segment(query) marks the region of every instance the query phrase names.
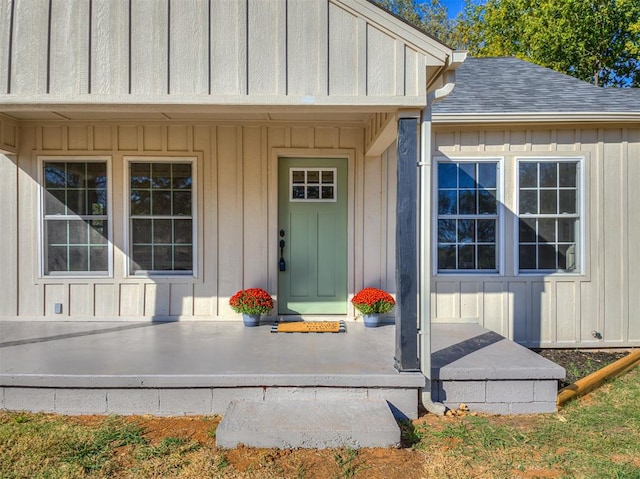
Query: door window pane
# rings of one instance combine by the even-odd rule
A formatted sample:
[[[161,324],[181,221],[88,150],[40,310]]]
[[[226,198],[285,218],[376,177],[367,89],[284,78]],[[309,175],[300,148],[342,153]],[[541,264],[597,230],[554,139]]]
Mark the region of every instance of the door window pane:
[[[337,170],[334,168],[310,168],[302,169],[298,168],[294,169],[289,170],[290,178],[290,201],[329,201],[334,202],[337,198]]]

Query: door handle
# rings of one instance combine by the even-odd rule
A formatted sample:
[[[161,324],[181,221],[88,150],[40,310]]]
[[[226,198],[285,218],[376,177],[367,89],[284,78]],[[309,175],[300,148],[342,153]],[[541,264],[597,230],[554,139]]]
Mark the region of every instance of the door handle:
[[[280,238],[279,245],[280,249],[279,270],[283,272],[284,271],[286,271],[286,263],[283,254],[285,243],[284,239],[281,239]],[[280,237],[282,238],[286,235],[285,234],[284,230],[280,229]]]

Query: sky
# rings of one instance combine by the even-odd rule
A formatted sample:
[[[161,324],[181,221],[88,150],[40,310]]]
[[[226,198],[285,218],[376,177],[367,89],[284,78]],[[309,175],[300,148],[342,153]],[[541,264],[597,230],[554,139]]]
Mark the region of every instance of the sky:
[[[448,13],[450,18],[455,18],[460,11],[462,11],[464,4],[464,0],[441,0],[448,8]]]

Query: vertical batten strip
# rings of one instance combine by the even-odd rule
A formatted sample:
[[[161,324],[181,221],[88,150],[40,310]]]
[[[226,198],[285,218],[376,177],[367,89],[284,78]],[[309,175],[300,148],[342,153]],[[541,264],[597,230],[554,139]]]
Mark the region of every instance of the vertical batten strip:
[[[7,66],[6,93],[11,94],[12,61],[14,28],[15,4],[15,0],[11,0],[11,5],[9,17],[8,47],[7,56]]]
[[[51,53],[51,43],[52,15],[52,4],[53,0],[49,0],[48,9],[48,16],[47,39],[47,50],[46,73],[46,93],[49,94],[50,92],[50,87]]]
[[[93,24],[93,0],[89,0],[88,23],[88,32],[87,65],[87,93],[90,94],[92,93],[92,85],[91,87],[92,79],[92,42],[93,32],[92,28]]]
[[[167,57],[166,61],[167,71],[167,95],[171,95],[171,0],[167,0]]]

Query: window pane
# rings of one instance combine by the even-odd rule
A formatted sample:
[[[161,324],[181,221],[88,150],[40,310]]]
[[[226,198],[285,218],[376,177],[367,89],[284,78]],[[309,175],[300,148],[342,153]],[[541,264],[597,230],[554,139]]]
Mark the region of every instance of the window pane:
[[[457,165],[449,163],[438,163],[438,188],[457,188]]]
[[[72,221],[69,221],[69,244],[81,244],[83,245],[88,244],[88,226],[86,222],[81,220],[76,220]]]
[[[130,163],[131,179],[131,183],[132,189],[134,188],[147,189],[151,188],[151,163]]]
[[[536,242],[536,219],[519,219],[519,242],[521,243]]]
[[[459,214],[476,214],[476,190],[460,190],[459,201]]]
[[[173,178],[172,187],[175,189],[191,189],[192,183],[191,164],[180,164],[176,163],[178,164],[173,164]]]
[[[438,246],[438,269],[444,270],[447,269],[456,269],[456,246]]]
[[[89,271],[104,271],[108,269],[108,251],[107,247],[98,247],[92,246],[90,249],[90,260]]]
[[[457,195],[455,190],[440,190],[438,193],[438,214],[442,215],[457,214]]]
[[[307,189],[307,199],[319,199],[320,197],[320,190],[318,186],[308,186]]]
[[[44,173],[45,187],[46,189],[55,188],[66,188],[66,163],[56,163],[46,162],[44,166]]]
[[[86,201],[85,190],[67,190],[67,214],[82,215],[88,214],[86,207]]]
[[[152,242],[152,220],[142,219],[134,219],[131,221],[132,225],[132,243],[135,244],[142,244],[140,243],[149,244]]]
[[[142,270],[152,270],[152,246],[147,246],[133,245],[132,250],[132,254],[131,263],[133,271]]]
[[[557,214],[557,190],[540,190],[540,214]]]
[[[332,171],[323,171],[322,174],[322,183],[333,183],[334,181],[334,172]]]
[[[192,195],[191,191],[173,191],[173,215],[176,216],[184,215],[185,216],[191,216],[191,203]]]
[[[478,213],[481,214],[497,214],[497,207],[496,190],[479,190]]]
[[[305,171],[295,170],[292,173],[292,179],[293,183],[304,184],[305,182]]]
[[[536,245],[519,245],[519,269],[524,270],[532,269],[536,269]]]
[[[50,191],[45,191],[45,215],[62,215],[66,214],[66,210],[65,206],[66,200],[66,190],[54,190]]]
[[[152,163],[151,168],[152,178],[152,182],[151,187],[155,189],[165,189],[170,188],[171,184],[171,163]]]
[[[493,270],[497,269],[496,266],[496,250],[495,245],[478,245],[478,269],[488,269]]]
[[[106,163],[98,163],[90,162],[86,164],[86,184],[87,188],[94,189],[106,189],[107,183],[107,170]]]
[[[558,241],[563,242],[575,242],[576,234],[576,226],[577,222],[574,218],[568,219],[562,219],[562,218],[558,220]]]
[[[304,199],[305,197],[305,187],[303,186],[293,186],[292,189],[292,199]]]
[[[172,270],[172,246],[154,246],[153,249],[154,267],[153,269],[157,271],[163,271]]]
[[[148,190],[131,190],[131,214],[136,216],[141,215],[151,215],[151,192]]]
[[[559,163],[559,187],[577,187],[577,163]]]
[[[68,162],[67,167],[66,184],[67,188],[81,189],[86,187],[85,173],[86,169],[86,163],[80,162]]]
[[[320,180],[320,172],[318,171],[307,171],[307,183],[317,184]]]
[[[108,222],[105,220],[96,220],[94,221],[89,221],[89,240],[92,245],[100,244],[103,245],[108,243]]]
[[[487,243],[496,243],[496,220],[477,220],[477,241]]]
[[[89,271],[88,262],[88,246],[69,246],[69,271]]]
[[[557,172],[557,163],[540,163],[539,167],[540,173],[540,187],[557,187],[558,183]]]
[[[576,190],[559,190],[559,214],[576,214]]]
[[[527,190],[520,192],[520,197],[519,214],[538,214],[537,194],[537,190]]]
[[[438,243],[455,243],[457,238],[456,225],[456,219],[443,219],[438,221]]]
[[[51,245],[57,244],[58,245],[66,245],[68,240],[67,237],[67,221],[59,221],[51,220],[46,222],[46,239],[48,244]]]
[[[159,215],[166,216],[171,216],[171,191],[152,191],[152,214],[155,216]]]
[[[193,269],[192,248],[191,246],[177,246],[174,251],[174,269],[176,270],[189,271]]]
[[[459,245],[458,269],[475,269],[475,245]]]
[[[106,190],[94,190],[88,190],[87,193],[88,209],[87,214],[92,215],[107,215],[107,197]]]
[[[528,163],[520,162],[519,165],[519,184],[521,188],[537,187],[537,163]]]
[[[573,271],[576,267],[575,262],[575,249],[574,245],[558,245],[558,269],[569,271]]]
[[[478,163],[478,186],[482,188],[489,189],[493,189],[497,188],[497,165],[494,163]]]
[[[192,243],[192,220],[174,220],[174,243]]]
[[[458,243],[470,243],[475,242],[475,220],[460,219],[462,220],[458,220]]]
[[[49,245],[47,249],[47,272],[64,272],[68,271],[67,264],[67,246],[53,246]]]
[[[476,188],[476,163],[462,163],[458,165],[459,177],[459,188]]]
[[[556,269],[556,251],[555,246],[551,245],[542,244],[538,246],[538,269]]]
[[[172,243],[172,220],[168,219],[164,220],[153,220],[153,240],[154,244],[163,244]]]
[[[334,187],[330,186],[323,186],[322,189],[322,198],[325,199],[334,199]]]
[[[541,242],[547,242],[551,243],[556,241],[556,219],[538,219],[538,235]]]

